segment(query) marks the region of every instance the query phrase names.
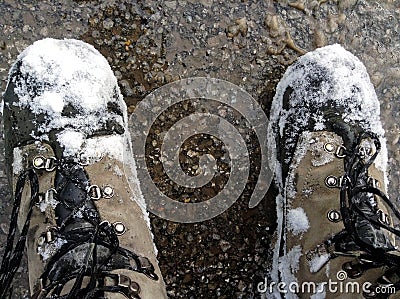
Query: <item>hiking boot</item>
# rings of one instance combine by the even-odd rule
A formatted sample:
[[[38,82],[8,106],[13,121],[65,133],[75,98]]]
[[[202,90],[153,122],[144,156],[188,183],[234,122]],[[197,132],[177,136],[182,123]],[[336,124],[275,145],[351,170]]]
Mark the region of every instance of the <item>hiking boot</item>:
[[[276,202],[277,206],[278,222],[270,279],[270,288],[265,291],[268,298],[376,298],[385,292],[384,299],[398,288],[399,253],[396,249],[394,235],[399,233],[393,226],[392,211],[398,217],[398,213],[386,195],[388,181],[386,172],[387,164],[387,153],[384,132],[380,119],[380,107],[374,89],[364,66],[357,58],[338,45],[331,45],[306,54],[288,69],[278,85],[271,109],[270,128],[277,143],[277,159],[276,180],[279,191]]]
[[[32,298],[166,298],[166,292],[158,265],[148,217],[136,174],[136,168],[131,151],[129,133],[127,127],[127,109],[112,71],[105,58],[91,46],[81,41],[45,39],[36,42],[21,53],[10,71],[8,84],[4,97],[4,123],[7,170],[15,196],[9,234],[1,268],[0,283],[0,298],[5,298],[26,245],[30,288]],[[13,242],[17,225],[21,236],[13,247]]]

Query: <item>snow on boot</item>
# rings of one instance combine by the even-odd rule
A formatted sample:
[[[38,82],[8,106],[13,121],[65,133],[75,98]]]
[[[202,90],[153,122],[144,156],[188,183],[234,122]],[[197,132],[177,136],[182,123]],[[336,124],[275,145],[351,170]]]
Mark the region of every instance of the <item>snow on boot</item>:
[[[4,97],[4,124],[7,168],[15,196],[10,229],[0,275],[0,298],[5,298],[26,245],[30,286],[32,298],[137,298],[147,299],[166,298],[165,286],[156,260],[156,252],[149,226],[149,222],[136,174],[136,168],[131,151],[129,133],[127,127],[127,110],[114,75],[105,58],[91,46],[81,41],[45,39],[36,42],[21,53],[10,71],[8,84]],[[21,236],[14,242],[17,226]]]
[[[331,45],[306,54],[288,69],[278,86],[272,105],[270,121],[272,131],[277,144],[278,160],[276,172],[276,180],[280,193],[277,198],[278,225],[271,271],[265,294],[270,298],[378,298],[377,290],[386,293],[394,293],[399,279],[392,275],[383,284],[381,277],[385,272],[399,274],[400,257],[394,242],[394,234],[399,235],[399,231],[394,229],[392,214],[400,215],[386,196],[388,182],[386,173],[387,161],[386,143],[380,117],[380,108],[374,89],[364,66],[357,58],[338,45]]]

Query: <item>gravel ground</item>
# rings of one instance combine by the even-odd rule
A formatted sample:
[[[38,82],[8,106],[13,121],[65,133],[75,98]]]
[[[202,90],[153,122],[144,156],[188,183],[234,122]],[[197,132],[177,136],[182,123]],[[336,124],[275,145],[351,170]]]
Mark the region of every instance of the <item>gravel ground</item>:
[[[396,120],[400,110],[398,99],[400,92],[397,82],[399,78],[400,38],[398,21],[400,17],[399,1],[332,0],[274,1],[220,1],[206,0],[133,2],[129,1],[48,1],[0,0],[0,67],[1,89],[4,90],[9,67],[20,51],[36,40],[46,37],[81,39],[95,46],[109,61],[117,77],[130,111],[148,94],[158,87],[181,78],[208,76],[226,80],[242,87],[256,99],[267,113],[276,85],[286,68],[301,54],[327,44],[339,43],[359,57],[365,64],[378,93],[389,147],[390,183],[389,195],[395,199],[399,196],[400,151],[398,147],[400,128]],[[159,249],[159,261],[167,286],[170,298],[259,298],[256,289],[257,283],[263,280],[269,249],[269,242],[275,221],[273,198],[274,190],[270,191],[258,207],[249,210],[247,203],[257,180],[260,156],[257,140],[237,113],[228,110],[229,117],[238,119],[237,124],[246,139],[252,161],[248,183],[241,197],[230,209],[214,219],[199,224],[180,224],[167,221],[155,216],[151,217],[156,243]],[[218,139],[204,136],[196,136],[183,145],[181,161],[189,173],[196,169],[198,158],[189,153],[196,148],[197,153],[210,153],[220,160],[221,173],[211,185],[188,194],[167,180],[159,179],[159,185],[166,193],[183,200],[187,197],[205,200],[217,194],[223,187],[229,173],[229,165],[223,162],[224,147]],[[164,175],[155,158],[160,146],[157,140],[168,127],[182,117],[198,110],[211,112],[221,108],[214,103],[204,105],[189,101],[168,109],[154,125],[149,138],[148,155],[153,177],[162,179]],[[4,170],[4,155],[0,153],[0,244],[5,242],[11,199]],[[26,265],[24,260],[14,281],[14,298],[27,298]]]

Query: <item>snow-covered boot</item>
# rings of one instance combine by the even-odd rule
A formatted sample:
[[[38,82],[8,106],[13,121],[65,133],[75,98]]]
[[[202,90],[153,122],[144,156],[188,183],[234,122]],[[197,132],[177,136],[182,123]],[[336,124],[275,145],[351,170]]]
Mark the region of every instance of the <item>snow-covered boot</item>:
[[[264,288],[267,297],[274,298],[377,298],[385,298],[398,289],[400,258],[394,242],[394,235],[400,232],[394,228],[392,217],[400,215],[386,195],[388,182],[386,174],[387,154],[383,128],[380,119],[380,108],[374,89],[364,66],[357,58],[338,45],[331,45],[306,54],[288,69],[278,86],[272,105],[270,122],[277,144],[278,165],[276,171],[276,179],[280,192],[277,199],[278,225],[271,272],[268,283]]]
[[[156,258],[156,252],[149,226],[149,222],[136,174],[136,168],[131,151],[129,133],[127,127],[127,110],[115,78],[105,58],[91,46],[81,41],[45,39],[36,42],[21,53],[10,71],[8,84],[4,97],[4,124],[7,168],[15,196],[9,234],[1,267],[0,282],[0,298],[5,298],[26,246],[29,279],[32,298],[135,298],[149,299],[166,298],[166,292]],[[21,236],[15,241],[17,226]]]

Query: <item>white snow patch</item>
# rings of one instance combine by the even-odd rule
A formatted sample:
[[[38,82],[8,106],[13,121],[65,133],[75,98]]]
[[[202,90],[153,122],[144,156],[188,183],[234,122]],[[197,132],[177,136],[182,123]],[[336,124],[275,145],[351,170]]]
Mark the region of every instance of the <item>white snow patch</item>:
[[[59,202],[56,199],[52,198],[48,198],[50,199],[46,199],[40,202],[39,207],[39,208],[41,212],[45,212],[48,207],[52,208],[50,209],[55,209]]]
[[[126,138],[125,135],[108,135],[106,136],[102,136],[91,138],[86,139],[86,143],[82,149],[82,152],[86,155],[90,157],[96,157],[101,158],[102,155],[106,155],[119,161],[123,162],[124,149],[125,145],[124,144]]]
[[[323,135],[321,136],[317,136],[317,140],[314,140],[312,143],[310,140],[310,146],[312,154],[312,159],[311,161],[312,165],[317,167],[322,166],[329,163],[333,161],[335,157],[332,153],[328,153],[328,152],[324,150],[324,145],[327,141],[328,142],[337,146],[342,144],[342,140],[337,136],[330,137],[327,132],[327,134],[323,133]]]
[[[106,59],[93,47],[83,42],[76,40],[71,40],[67,43],[61,40],[57,40],[48,38],[38,41],[21,53],[18,58],[22,63],[21,68],[22,74],[28,74],[39,82],[45,83],[51,85],[49,90],[58,91],[63,98],[69,103],[79,106],[86,112],[94,111],[100,108],[112,97],[116,83],[116,80]],[[23,92],[25,88],[21,87],[17,90]],[[44,85],[42,87],[45,91],[48,87]]]
[[[283,280],[284,281],[288,283],[292,282],[296,282],[297,280],[294,274],[296,274],[299,269],[299,264],[300,258],[302,254],[302,249],[300,245],[296,245],[284,256],[280,258],[279,264],[280,270],[282,274]]]
[[[83,144],[85,140],[85,137],[83,133],[76,131],[68,130],[64,130],[57,134],[57,140],[64,149],[64,154],[66,157],[71,156],[76,156],[81,150]]]
[[[82,211],[83,210],[79,210],[74,214],[74,218],[79,218],[80,219],[84,218]]]
[[[325,285],[326,284],[320,283],[316,285],[316,293],[311,296],[310,299],[324,299],[326,298],[326,294]]]
[[[34,98],[34,102],[30,104],[31,108],[33,112],[38,113],[44,112],[53,117],[60,117],[61,112],[63,111],[64,105],[64,99],[62,95],[58,92],[52,91],[46,91],[40,95]]]
[[[24,50],[18,57],[17,62],[10,71],[11,75],[17,66],[25,80],[16,80],[14,91],[19,100],[15,104],[22,109],[27,108],[36,114],[42,114],[44,118],[33,137],[38,140],[49,140],[48,134],[51,130],[68,128],[73,131],[79,131],[85,136],[91,136],[94,132],[104,129],[111,120],[124,127],[127,122],[126,107],[123,103],[122,96],[115,77],[107,61],[94,47],[79,40],[57,40],[48,38],[36,42]],[[78,140],[73,144],[67,141],[66,154],[72,154],[68,150],[75,150],[78,146]],[[121,113],[116,113],[115,109],[119,109]]]
[[[53,242],[48,243],[46,242],[40,246],[38,248],[38,252],[41,256],[44,262],[50,258],[61,248],[63,244],[67,243],[67,241],[63,239],[56,237]]]
[[[276,198],[277,214],[277,230],[274,236],[276,240],[272,262],[272,267],[271,272],[270,274],[273,281],[279,281],[279,275],[278,271],[279,267],[279,255],[281,242],[281,238],[283,227],[283,217],[284,197],[280,194],[278,194]]]
[[[327,265],[326,263],[325,272],[326,277],[329,277],[330,275],[330,263],[328,263]]]
[[[3,114],[4,108],[4,101],[2,98],[0,101],[0,114],[4,115]]]
[[[314,128],[315,131],[321,131],[325,129],[325,121],[323,115],[316,115],[313,117],[315,121]]]
[[[114,172],[118,177],[122,177],[123,175],[123,171],[120,169],[118,165],[115,165],[114,168]]]
[[[132,159],[133,154],[131,150],[132,148],[131,139],[130,134],[126,134],[126,137],[124,141],[125,146],[123,147],[124,171],[133,192],[133,196],[132,200],[136,201],[142,210],[145,219],[149,227],[151,227],[146,203],[140,187],[140,181],[138,180],[137,169],[136,163],[134,159]],[[154,243],[156,254],[158,252],[156,247]],[[150,229],[152,237],[153,237],[152,231]]]
[[[23,159],[21,150],[18,148],[14,148],[13,151],[13,162],[12,164],[13,174],[17,175],[21,173],[23,171],[23,167],[22,163]]]
[[[310,197],[314,191],[314,189],[310,187],[311,188],[306,188],[302,190],[302,194],[303,193],[305,197]]]
[[[296,194],[295,181],[295,174],[296,176],[298,166],[303,158],[306,154],[309,148],[309,144],[308,140],[310,139],[311,133],[307,131],[304,131],[299,141],[293,156],[292,164],[290,166],[290,170],[286,179],[286,188],[285,190],[286,194],[286,198],[294,198]]]
[[[287,215],[287,227],[294,235],[298,235],[303,233],[307,231],[309,229],[310,225],[308,218],[303,208],[299,207],[294,209],[289,209]]]
[[[328,253],[317,256],[315,256],[309,261],[310,271],[312,273],[316,273],[329,261],[330,257]]]

